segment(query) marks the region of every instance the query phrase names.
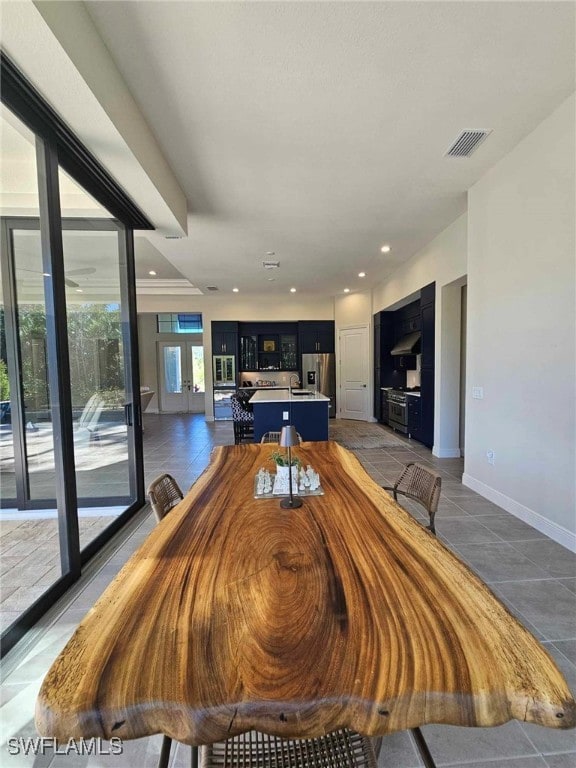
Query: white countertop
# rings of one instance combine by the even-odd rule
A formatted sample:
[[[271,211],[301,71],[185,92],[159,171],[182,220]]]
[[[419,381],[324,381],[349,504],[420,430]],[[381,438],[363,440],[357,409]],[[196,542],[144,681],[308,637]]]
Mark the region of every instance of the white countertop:
[[[287,389],[282,390],[265,387],[258,391],[251,397],[249,402],[253,405],[260,403],[273,403],[271,402],[286,403],[291,402],[292,404],[316,402],[330,402],[330,398],[322,394],[310,391],[308,395],[294,395]]]
[[[287,384],[285,385],[258,386],[238,387],[239,391],[250,391],[273,390],[288,390],[289,386]]]

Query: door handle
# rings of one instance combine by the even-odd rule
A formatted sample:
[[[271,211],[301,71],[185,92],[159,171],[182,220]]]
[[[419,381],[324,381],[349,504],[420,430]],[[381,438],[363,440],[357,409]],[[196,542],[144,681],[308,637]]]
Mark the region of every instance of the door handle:
[[[364,388],[365,388],[368,386],[365,384],[360,385]]]
[[[132,417],[132,403],[127,403],[129,404],[125,404],[124,408],[125,418],[125,424],[128,426],[133,426]]]

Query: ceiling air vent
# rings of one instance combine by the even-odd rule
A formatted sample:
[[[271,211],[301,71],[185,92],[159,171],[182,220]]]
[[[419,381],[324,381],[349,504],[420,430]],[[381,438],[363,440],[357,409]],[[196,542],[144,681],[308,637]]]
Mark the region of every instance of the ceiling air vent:
[[[469,157],[485,139],[491,132],[486,130],[464,130],[446,153],[446,156],[455,157]]]
[[[210,291],[217,291],[220,289],[216,286],[207,286],[207,290]]]
[[[263,261],[263,267],[266,269],[273,269],[278,268],[280,264],[279,261]]]

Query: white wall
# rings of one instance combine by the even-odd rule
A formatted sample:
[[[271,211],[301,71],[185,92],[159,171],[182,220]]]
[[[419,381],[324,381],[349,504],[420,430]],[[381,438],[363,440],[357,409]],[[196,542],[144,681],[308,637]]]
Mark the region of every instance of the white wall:
[[[366,391],[368,418],[373,421],[374,383],[373,330],[372,291],[363,291],[346,295],[336,296],[335,301],[335,322],[336,344],[335,348],[336,372],[337,410],[339,406],[339,396],[341,384],[339,359],[340,355],[339,331],[345,328],[366,327],[368,332],[368,378]]]
[[[458,425],[459,399],[458,390],[460,355],[460,286],[465,282],[467,269],[467,217],[465,213],[449,226],[399,269],[384,283],[375,288],[373,294],[373,312],[389,309],[410,296],[414,296],[421,288],[432,282],[436,282],[435,385],[434,454],[440,457],[459,456]]]
[[[468,391],[466,407],[465,483],[567,546],[576,549],[575,480],[575,249],[575,98],[570,98],[469,191],[468,321]],[[484,387],[484,400],[471,399],[471,386]],[[495,450],[495,465],[487,464],[486,450]]]

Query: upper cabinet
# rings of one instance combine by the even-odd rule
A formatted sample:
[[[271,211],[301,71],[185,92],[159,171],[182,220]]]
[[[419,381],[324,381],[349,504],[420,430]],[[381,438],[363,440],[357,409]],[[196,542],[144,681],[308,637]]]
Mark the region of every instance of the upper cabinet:
[[[238,322],[228,321],[212,321],[212,351],[213,355],[232,355],[236,356],[238,351]]]
[[[320,353],[334,353],[335,349],[335,326],[334,321],[299,321],[298,326],[299,347],[301,354]]]
[[[240,371],[296,371],[298,367],[297,342],[297,323],[271,323],[240,323]]]

